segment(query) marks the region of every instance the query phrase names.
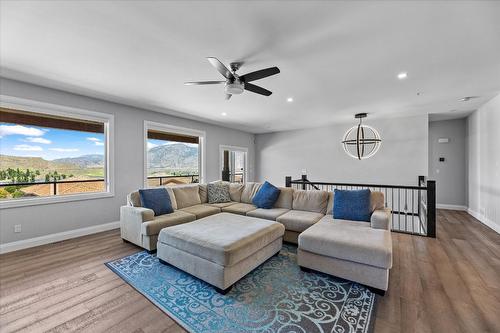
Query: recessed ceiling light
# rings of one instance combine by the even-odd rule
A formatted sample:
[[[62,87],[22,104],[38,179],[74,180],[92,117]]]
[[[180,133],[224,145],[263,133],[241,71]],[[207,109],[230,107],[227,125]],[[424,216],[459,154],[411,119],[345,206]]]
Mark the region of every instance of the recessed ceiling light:
[[[464,97],[458,100],[464,102],[468,101],[472,99],[478,98],[480,96],[468,96]]]
[[[287,102],[293,102],[294,101],[292,97],[288,97],[287,100]]]
[[[398,79],[401,80],[406,79],[408,77],[408,73],[406,72],[400,72],[397,76]]]
[[[221,115],[223,116],[227,116],[227,113],[226,112],[222,112]]]

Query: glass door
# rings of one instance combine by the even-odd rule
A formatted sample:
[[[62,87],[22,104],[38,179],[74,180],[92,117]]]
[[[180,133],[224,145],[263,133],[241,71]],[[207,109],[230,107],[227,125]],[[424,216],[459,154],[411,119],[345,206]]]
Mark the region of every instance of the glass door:
[[[223,181],[227,181],[235,183],[243,183],[246,181],[247,165],[247,149],[245,148],[237,147],[221,146],[221,178]]]

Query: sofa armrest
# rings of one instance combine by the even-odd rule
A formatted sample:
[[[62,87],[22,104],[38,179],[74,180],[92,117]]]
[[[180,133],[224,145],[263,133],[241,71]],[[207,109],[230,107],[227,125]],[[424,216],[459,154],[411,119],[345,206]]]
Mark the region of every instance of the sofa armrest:
[[[392,216],[390,208],[383,208],[385,209],[380,209],[374,210],[371,216],[370,223],[371,221],[371,227],[374,228],[379,229],[390,230],[391,228],[391,224]]]
[[[122,206],[120,210],[120,219],[121,221],[124,217],[126,219],[130,219],[138,221],[143,222],[149,221],[154,219],[154,211],[151,209],[146,208],[142,207],[124,206]]]
[[[141,226],[143,222],[146,222],[154,219],[154,212],[153,210],[141,207],[125,206],[120,207],[120,223],[121,237],[126,240],[131,242],[137,245],[142,246],[142,241]]]

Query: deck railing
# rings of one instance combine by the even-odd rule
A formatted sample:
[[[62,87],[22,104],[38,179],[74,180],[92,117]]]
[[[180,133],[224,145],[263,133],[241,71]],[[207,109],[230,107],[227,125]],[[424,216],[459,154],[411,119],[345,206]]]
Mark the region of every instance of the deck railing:
[[[13,187],[23,187],[39,185],[46,185],[50,186],[50,189],[45,189],[47,194],[42,196],[54,196],[60,194],[59,187],[71,184],[100,183],[102,183],[102,190],[105,190],[105,178],[95,178],[97,179],[73,180],[59,180],[47,181],[25,182],[1,183],[0,188]],[[148,181],[154,182],[158,181],[158,184],[149,184],[152,186],[162,186],[171,184],[194,183],[199,182],[199,176],[195,173],[190,175],[172,176],[149,176]],[[91,189],[87,191],[80,189],[79,190],[71,193],[71,194],[91,192],[97,192],[100,190]],[[24,196],[33,196],[33,194],[28,193]]]
[[[310,190],[323,190],[331,192],[337,189],[351,190],[364,189],[369,189],[372,191],[378,191],[384,193],[384,201],[385,207],[391,208],[392,220],[391,231],[432,237],[436,237],[436,183],[432,180],[427,180],[422,176],[418,176],[418,181],[417,186],[376,184],[364,184],[332,182],[317,182],[309,181],[306,175],[302,175],[301,179],[293,180],[288,175],[285,179],[285,183],[286,187],[292,187],[297,189]]]

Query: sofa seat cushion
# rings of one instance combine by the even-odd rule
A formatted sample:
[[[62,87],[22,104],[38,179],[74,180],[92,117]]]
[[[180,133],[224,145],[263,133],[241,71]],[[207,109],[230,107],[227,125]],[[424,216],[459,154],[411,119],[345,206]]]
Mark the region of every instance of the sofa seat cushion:
[[[264,247],[283,236],[285,229],[281,224],[271,221],[232,214],[222,213],[197,220],[192,223],[180,225],[163,230],[160,234],[159,238],[159,242],[166,244],[177,249],[205,259],[223,266],[231,266],[250,256]]]
[[[341,220],[334,219],[331,215],[327,215],[318,222],[300,234],[298,240],[299,248],[309,252],[322,255],[387,269],[392,268],[392,243],[390,231],[379,229],[373,229],[368,222]]]
[[[236,214],[242,215],[246,215],[247,213],[256,209],[258,208],[254,205],[252,204],[242,203],[238,203],[225,207],[222,208],[222,212],[226,212]]]
[[[288,212],[289,210],[290,209],[282,208],[278,208],[266,209],[258,208],[258,209],[251,211],[247,212],[247,216],[255,217],[264,219],[276,221],[277,218],[282,215]]]
[[[142,223],[141,228],[141,233],[144,235],[157,235],[163,228],[180,224],[194,221],[197,217],[195,215],[180,210],[176,210],[170,214],[161,215],[157,216],[152,220]]]
[[[215,207],[222,209],[222,208],[230,206],[238,203],[239,202],[231,201],[230,202],[218,203],[211,204],[207,204],[207,205]]]
[[[180,209],[182,211],[192,214],[196,216],[196,219],[198,219],[215,214],[220,213],[220,208],[212,206],[213,205],[203,204],[198,204],[200,205],[196,205]]]
[[[276,221],[281,223],[285,226],[286,230],[296,231],[297,232],[301,232],[305,230],[314,224],[321,219],[324,215],[320,213],[306,211],[296,210],[290,210],[276,219]]]

